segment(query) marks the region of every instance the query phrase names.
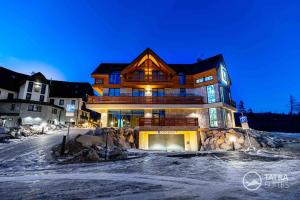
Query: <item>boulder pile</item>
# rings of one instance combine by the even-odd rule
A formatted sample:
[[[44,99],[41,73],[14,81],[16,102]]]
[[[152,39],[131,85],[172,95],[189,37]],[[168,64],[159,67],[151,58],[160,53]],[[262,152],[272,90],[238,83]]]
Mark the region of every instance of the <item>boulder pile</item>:
[[[204,133],[204,141],[202,145],[202,150],[245,150],[249,148],[276,148],[282,145],[279,141],[273,139],[264,134],[260,131],[253,130],[233,129],[220,129],[216,130],[209,130]]]
[[[61,155],[62,144],[57,145],[52,148],[53,155],[57,158],[63,159],[63,163],[91,162],[100,162],[106,160],[114,160],[127,159],[128,154],[127,149],[130,148],[134,148],[134,139],[133,130],[129,128],[122,129],[112,128],[98,128],[94,131],[89,131],[83,135],[79,135],[72,139],[66,142],[65,151]]]

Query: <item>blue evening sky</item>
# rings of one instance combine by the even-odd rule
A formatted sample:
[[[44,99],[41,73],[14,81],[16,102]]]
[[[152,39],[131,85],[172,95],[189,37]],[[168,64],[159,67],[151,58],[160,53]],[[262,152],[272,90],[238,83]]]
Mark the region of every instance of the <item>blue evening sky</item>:
[[[234,99],[238,100],[243,99],[247,108],[251,107],[255,111],[287,112],[290,93],[300,100],[300,88],[299,84],[300,66],[300,1],[271,1],[259,0],[255,1],[241,0],[234,1],[226,0],[208,0],[204,1],[178,0],[108,0],[104,1],[96,0],[59,0],[27,1],[0,0],[0,65],[25,73],[40,71],[49,78],[73,81],[92,81],[90,74],[100,62],[130,62],[148,46],[157,53],[168,63],[190,63],[195,62],[197,58],[206,58],[219,53],[223,54],[233,83],[232,92]]]

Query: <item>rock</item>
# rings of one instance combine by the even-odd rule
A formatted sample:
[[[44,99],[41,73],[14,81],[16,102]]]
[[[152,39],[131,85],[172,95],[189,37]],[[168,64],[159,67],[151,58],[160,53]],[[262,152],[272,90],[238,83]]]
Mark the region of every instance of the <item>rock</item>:
[[[224,150],[232,150],[232,146],[226,143],[224,143],[220,145],[220,148]]]
[[[104,136],[95,136],[87,135],[83,135],[77,138],[76,137],[76,141],[80,143],[85,147],[91,147],[93,145],[101,146],[105,146],[106,144],[106,135]],[[113,142],[111,137],[108,136],[107,141],[108,146],[113,146]]]
[[[217,144],[219,144],[219,145],[225,142],[224,139],[225,138],[221,138],[217,140]]]
[[[126,159],[127,159],[127,152],[122,149],[118,148],[113,148],[113,149],[109,151],[109,159],[113,160]]]
[[[245,141],[243,135],[241,138],[240,136],[237,140],[237,143],[242,144],[244,144]]]

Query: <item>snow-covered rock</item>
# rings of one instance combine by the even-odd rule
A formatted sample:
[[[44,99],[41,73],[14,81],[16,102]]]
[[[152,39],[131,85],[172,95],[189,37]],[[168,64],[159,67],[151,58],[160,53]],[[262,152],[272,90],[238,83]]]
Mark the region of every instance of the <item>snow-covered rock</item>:
[[[65,157],[66,158],[64,162],[70,163],[77,162],[97,162],[102,161],[106,159],[112,160],[127,159],[127,148],[131,148],[131,145],[134,144],[133,132],[121,130],[114,128],[97,128],[93,134],[90,130],[84,135],[79,135],[67,142],[66,141],[64,156],[59,155],[61,154],[62,144],[57,145],[52,148],[53,154],[56,157],[61,158]]]
[[[247,149],[251,147],[260,148],[264,147],[265,148],[276,148],[281,146],[280,142],[267,136],[260,131],[253,130],[231,129],[221,129],[217,130],[208,130],[205,134],[206,139],[205,139],[203,144],[202,145],[202,149],[205,150],[238,150]]]

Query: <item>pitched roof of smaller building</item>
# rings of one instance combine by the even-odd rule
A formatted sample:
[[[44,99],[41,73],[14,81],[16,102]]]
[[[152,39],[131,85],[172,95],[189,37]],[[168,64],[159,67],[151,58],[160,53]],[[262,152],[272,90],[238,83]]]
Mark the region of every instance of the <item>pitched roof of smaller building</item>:
[[[203,72],[217,67],[218,64],[224,59],[222,55],[223,54],[219,54],[214,56],[200,61],[195,63],[185,64],[167,64],[170,68],[174,69],[177,73],[182,72],[186,74],[195,74]],[[127,67],[130,63],[101,63],[94,71],[91,75],[102,74],[108,74],[112,72],[113,71],[121,71]]]
[[[93,96],[94,94],[93,88],[91,87],[90,83],[84,82],[73,82],[59,81],[54,80],[50,81],[50,97],[54,97],[71,98],[84,98],[87,96],[85,95]]]
[[[0,66],[0,88],[17,92],[19,91],[19,87],[23,80],[27,78],[28,76],[29,75],[22,74],[5,68]]]

